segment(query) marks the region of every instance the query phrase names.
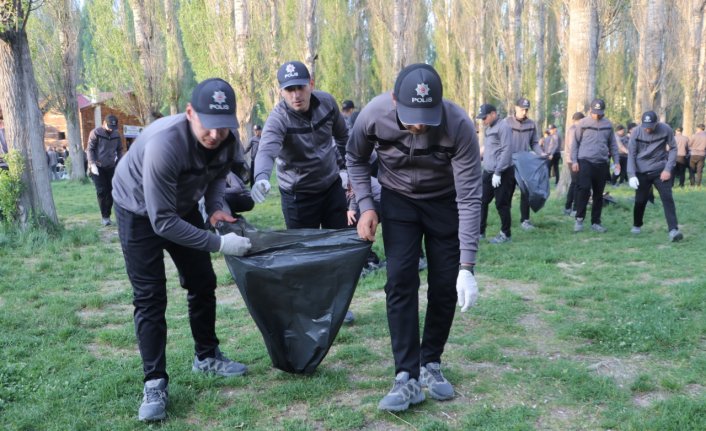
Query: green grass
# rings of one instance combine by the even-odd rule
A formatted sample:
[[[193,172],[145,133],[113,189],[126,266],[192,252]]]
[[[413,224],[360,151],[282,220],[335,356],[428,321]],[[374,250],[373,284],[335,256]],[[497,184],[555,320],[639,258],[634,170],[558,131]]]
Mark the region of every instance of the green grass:
[[[517,198],[513,204],[513,242],[499,246],[481,242],[477,270],[481,295],[478,305],[465,314],[457,313],[444,355],[445,374],[455,385],[457,398],[445,403],[429,400],[397,415],[377,411],[377,401],[389,390],[394,372],[384,300],[385,270],[378,271],[361,280],[352,303],[357,322],[342,328],[327,357],[312,376],[292,375],[273,369],[260,334],[249,315],[221,255],[212,255],[218,280],[218,333],[224,353],[249,365],[250,372],[243,378],[221,379],[192,374],[193,342],[188,323],[184,290],[179,285],[173,265],[168,258],[168,370],[171,376],[168,421],[147,426],[135,420],[142,389],[142,372],[134,334],[130,288],[115,227],[102,228],[92,183],[53,182],[54,196],[62,226],[55,232],[0,233],[0,430],[123,430],[146,429],[183,430],[352,430],[356,429],[477,430],[699,430],[706,429],[706,283],[703,273],[703,238],[705,233],[706,190],[675,190],[679,221],[686,238],[681,243],[669,244],[661,204],[648,205],[642,235],[629,234],[632,221],[631,192],[628,188],[610,189],[620,205],[603,208],[607,234],[572,233],[573,220],[562,215],[563,201],[552,197],[541,211],[531,216],[538,229],[527,233],[519,229]],[[276,186],[267,201],[245,216],[260,229],[283,228]],[[487,235],[492,238],[500,224],[492,205]],[[380,239],[374,247],[380,255],[385,255]],[[426,305],[424,285],[420,304]]]

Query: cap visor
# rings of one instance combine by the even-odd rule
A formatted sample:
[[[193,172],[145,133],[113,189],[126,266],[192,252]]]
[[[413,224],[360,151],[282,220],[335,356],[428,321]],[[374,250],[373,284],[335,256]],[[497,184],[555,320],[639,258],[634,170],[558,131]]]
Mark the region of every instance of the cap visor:
[[[604,110],[592,109],[591,108],[591,113],[599,115],[604,115]]]
[[[642,122],[641,125],[646,128],[653,128],[656,124],[656,122]]]
[[[480,114],[475,117],[475,118],[480,120],[484,120],[487,116],[489,114]]]
[[[284,89],[288,87],[295,86],[302,86],[307,85],[311,82],[310,81],[309,79],[291,79],[293,80],[289,80],[284,83],[280,84],[280,89]]]
[[[203,126],[208,129],[219,129],[223,128],[236,129],[240,126],[234,114],[204,114],[198,113],[199,120]]]
[[[430,108],[411,108],[403,106],[399,104],[397,106],[397,112],[399,120],[404,124],[413,125],[419,124],[431,126],[436,126],[440,125],[442,117],[442,105],[440,102],[437,106]]]

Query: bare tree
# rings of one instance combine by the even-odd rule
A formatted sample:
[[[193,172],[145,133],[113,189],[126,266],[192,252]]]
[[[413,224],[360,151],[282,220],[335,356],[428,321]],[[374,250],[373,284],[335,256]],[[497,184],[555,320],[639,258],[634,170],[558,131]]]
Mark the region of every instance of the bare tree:
[[[510,66],[509,75],[508,101],[510,106],[511,102],[521,95],[522,69],[522,14],[524,7],[524,0],[509,0],[509,41],[508,46],[510,47],[509,52]]]
[[[632,14],[634,23],[640,35],[639,50],[637,60],[637,77],[634,112],[635,118],[639,117],[644,111],[657,109],[657,99],[665,74],[664,42],[666,23],[666,6],[664,0],[633,0]]]
[[[19,207],[21,228],[26,228],[29,216],[41,222],[59,223],[50,185],[49,173],[44,146],[44,126],[41,112],[38,105],[38,94],[26,31],[27,18],[39,2],[15,0],[11,3],[6,3],[0,10],[0,93],[5,97],[0,97],[0,108],[3,113],[7,140],[9,148],[20,152],[24,160],[22,181],[25,186],[20,197]]]
[[[684,95],[683,108],[683,121],[682,125],[685,134],[689,135],[694,132],[694,121],[696,117],[696,105],[699,98],[699,90],[698,85],[700,52],[702,44],[702,30],[706,5],[706,0],[681,0],[678,4],[682,19],[687,28],[688,33],[688,37],[684,44],[684,72],[682,75],[682,82]]]
[[[134,36],[137,49],[137,54],[142,70],[143,80],[138,81],[143,85],[133,88],[141,102],[141,116],[146,123],[154,121],[155,115],[159,110],[164,90],[162,83],[165,71],[165,52],[163,44],[163,35],[159,31],[158,19],[156,7],[158,3],[152,0],[129,0],[133,15]]]
[[[317,24],[316,20],[317,10],[317,0],[307,0],[304,6],[306,29],[306,48],[305,61],[310,71],[312,78],[315,78],[316,74],[316,65],[318,40],[317,39]]]
[[[537,62],[536,73],[535,103],[534,106],[534,118],[541,130],[544,123],[545,101],[544,103],[545,80],[545,71],[546,67],[545,58],[545,28],[546,14],[544,1],[540,0],[535,0],[534,3],[536,18],[535,26],[536,62]]]
[[[174,0],[164,0],[163,5],[164,11],[165,33],[166,56],[165,73],[166,80],[165,97],[168,102],[171,116],[178,113],[179,102],[183,81],[184,72],[183,67],[184,57],[182,45],[178,32],[178,26]]]

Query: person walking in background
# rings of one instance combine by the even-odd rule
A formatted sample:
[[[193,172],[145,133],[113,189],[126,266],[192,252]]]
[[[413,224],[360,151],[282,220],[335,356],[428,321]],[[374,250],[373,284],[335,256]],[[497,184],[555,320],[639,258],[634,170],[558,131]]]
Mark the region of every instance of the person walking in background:
[[[111,224],[110,218],[113,204],[112,189],[112,181],[116,165],[123,155],[122,139],[117,129],[119,120],[113,115],[108,115],[105,119],[102,126],[90,131],[86,153],[90,174],[96,189],[97,197],[102,219],[102,225],[107,226]]]
[[[673,174],[674,179],[679,179],[679,187],[683,188],[689,163],[687,157],[689,138],[683,134],[683,130],[680,126],[675,129],[675,135],[674,137],[677,149],[675,166]],[[676,185],[676,181],[673,181],[673,185]]]
[[[616,173],[620,173],[619,157],[617,143],[611,122],[604,117],[605,103],[602,99],[594,99],[591,104],[591,115],[579,121],[574,132],[574,141],[572,145],[572,171],[578,174],[576,201],[576,220],[573,232],[583,231],[583,223],[589,199],[592,193],[593,199],[591,213],[591,230],[602,233],[608,230],[600,224],[603,204],[603,194],[606,182],[610,177],[609,161],[611,157],[616,165]]]
[[[250,240],[232,233],[221,236],[204,229],[204,222],[197,203],[203,196],[210,224],[215,227],[219,221],[232,222],[237,220],[222,210],[225,179],[240,143],[237,133],[236,104],[234,90],[225,80],[214,78],[199,83],[193,91],[185,113],[164,117],[147,126],[118,165],[113,180],[116,217],[126,270],[133,289],[135,331],[143,366],[144,379],[143,400],[138,412],[139,421],[163,420],[166,416],[169,376],[166,369],[167,326],[165,316],[167,297],[164,251],[168,251],[178,271],[181,286],[187,290],[188,316],[195,349],[192,371],[227,377],[243,375],[247,369],[244,365],[229,359],[221,353],[215,329],[216,315],[216,278],[211,261],[211,252],[241,256],[251,248]]]
[[[46,151],[47,161],[49,169],[49,177],[51,182],[57,179],[56,175],[57,173],[57,166],[59,162],[58,159],[58,155],[54,148],[50,146]]]
[[[544,153],[547,155],[547,164],[550,178],[553,170],[554,173],[555,181],[555,185],[558,184],[560,177],[561,155],[562,142],[556,126],[557,125],[551,124],[548,127],[549,136],[545,141]]]
[[[695,185],[699,187],[701,186],[702,176],[704,165],[704,160],[706,156],[706,126],[700,123],[697,127],[697,132],[690,137],[688,145],[689,159],[690,157],[689,165],[693,174],[690,178],[690,183],[693,187]]]
[[[631,233],[640,234],[649,192],[653,185],[659,193],[668,227],[668,236],[670,241],[675,242],[681,240],[684,235],[679,231],[675,205],[672,195],[672,177],[671,173],[674,168],[677,151],[674,134],[671,128],[667,124],[658,121],[655,111],[646,111],[641,118],[641,126],[635,129],[631,136],[628,147],[628,167],[629,185],[636,190]]]
[[[355,110],[355,106],[352,100],[343,100],[341,107],[341,113],[345,120],[347,126],[350,131],[352,129],[360,112]]]
[[[564,210],[564,214],[575,218],[576,213],[575,208],[576,184],[577,184],[578,174],[571,169],[573,162],[572,155],[571,155],[574,144],[575,136],[575,128],[579,121],[584,118],[584,114],[581,112],[575,112],[572,117],[572,124],[569,128],[566,133],[564,156],[565,162],[568,166],[568,170],[571,178],[567,193]]]
[[[628,148],[629,136],[626,136],[625,129],[622,125],[618,125],[615,127],[616,141],[618,146],[620,170],[618,174],[613,174],[611,180],[612,186],[617,186],[627,181],[627,166]]]
[[[454,397],[454,388],[441,371],[441,357],[453,322],[456,301],[464,312],[475,303],[478,293],[474,272],[478,243],[482,187],[479,145],[474,124],[462,108],[443,98],[442,82],[434,68],[425,64],[414,64],[404,68],[397,77],[393,92],[381,94],[369,102],[358,117],[346,149],[348,173],[361,213],[357,226],[359,237],[374,242],[379,218],[374,206],[369,162],[373,150],[377,147],[381,193],[381,216],[385,224],[382,234],[387,258],[387,281],[385,287],[388,320],[395,368],[395,378],[392,389],[377,405],[380,410],[401,411],[425,400],[424,386],[432,398],[445,401]],[[423,240],[428,258],[428,303],[420,341],[418,264]]]
[[[253,186],[254,185],[255,165],[255,161],[262,133],[262,128],[258,123],[253,126],[253,135],[250,140],[247,147],[244,149],[245,153],[249,153],[250,158],[249,179],[250,185]]]
[[[501,222],[500,231],[496,236],[489,240],[490,243],[499,244],[511,241],[511,201],[514,188],[514,171],[507,163],[506,153],[512,150],[507,146],[508,139],[500,140],[500,129],[502,125],[502,120],[500,120],[495,106],[491,104],[482,104],[476,119],[482,120],[484,127],[484,140],[485,150],[482,165],[483,169],[482,178],[482,187],[480,233],[481,238],[485,237],[489,205],[493,200]]]

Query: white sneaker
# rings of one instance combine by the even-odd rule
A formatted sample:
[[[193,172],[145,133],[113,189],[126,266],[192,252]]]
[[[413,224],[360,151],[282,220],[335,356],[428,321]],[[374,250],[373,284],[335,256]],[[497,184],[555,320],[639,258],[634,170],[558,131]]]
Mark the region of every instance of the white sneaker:
[[[632,235],[633,234],[640,234],[641,232],[641,227],[635,226],[633,226],[630,231]]]
[[[522,220],[521,227],[522,229],[527,231],[535,229],[535,226],[529,221],[531,220],[524,220],[523,222]]]

